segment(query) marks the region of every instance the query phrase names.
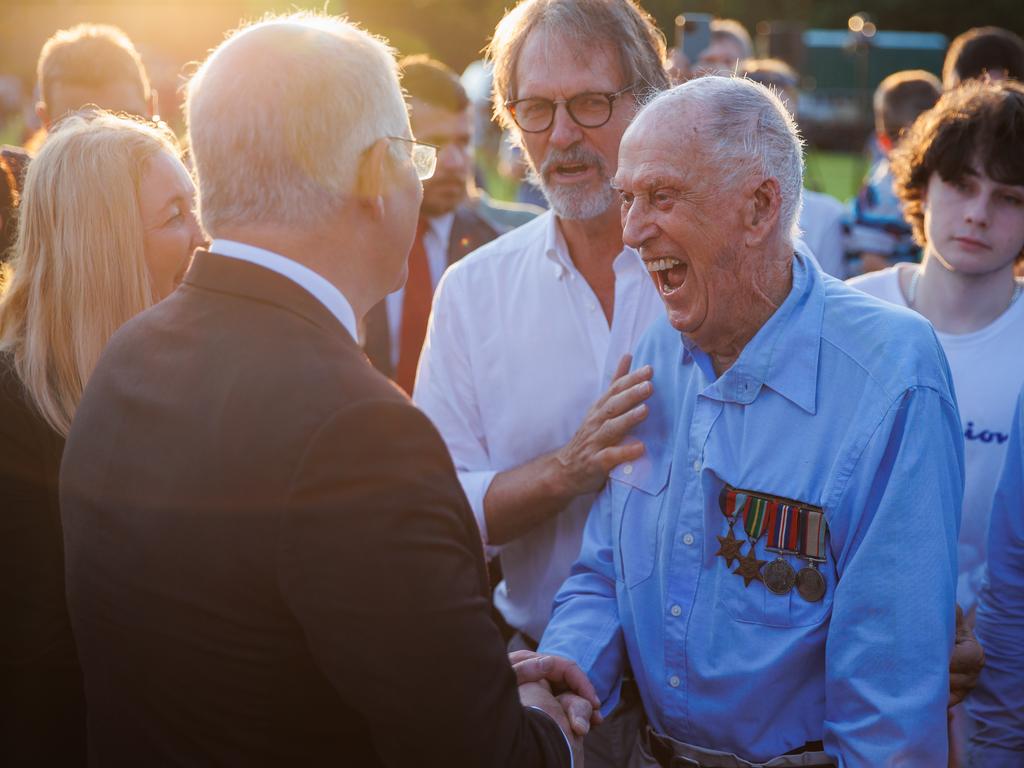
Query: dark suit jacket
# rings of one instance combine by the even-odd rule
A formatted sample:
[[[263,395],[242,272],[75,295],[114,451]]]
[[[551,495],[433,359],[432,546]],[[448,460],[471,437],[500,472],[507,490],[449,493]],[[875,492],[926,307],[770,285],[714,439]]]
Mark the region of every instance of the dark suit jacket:
[[[85,704],[81,676],[65,600],[63,542],[58,501],[58,474],[64,442],[36,410],[15,371],[11,352],[0,353],[0,766],[47,765],[72,766],[85,765]]]
[[[484,214],[477,206],[467,203],[456,208],[449,241],[447,256],[447,265],[451,265],[469,253],[494,239],[506,230]],[[373,365],[386,376],[392,377],[394,373],[391,358],[390,330],[385,301],[381,301],[367,314],[365,325],[365,351]]]
[[[521,707],[499,632],[490,619],[480,535],[440,437],[422,414],[371,366],[351,336],[313,296],[280,275],[245,262],[199,252],[180,290],[115,333],[90,380],[66,446],[61,477],[69,607],[85,675],[90,745],[95,765],[379,766],[515,766],[568,764],[563,735],[548,717]]]

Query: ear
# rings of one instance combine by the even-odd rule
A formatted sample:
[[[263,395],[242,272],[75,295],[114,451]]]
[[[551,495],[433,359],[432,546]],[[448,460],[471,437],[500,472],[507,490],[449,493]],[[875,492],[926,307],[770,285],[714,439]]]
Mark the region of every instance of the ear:
[[[36,101],[35,110],[36,115],[45,129],[49,130],[51,123],[51,121],[45,101]]]
[[[386,138],[380,138],[365,151],[360,163],[356,187],[357,198],[360,205],[369,212],[376,221],[384,216],[384,195],[390,168],[389,143]]]
[[[759,181],[752,181],[747,188],[746,203],[744,210],[744,219],[743,223],[746,230],[745,243],[749,246],[756,246],[762,244],[775,229],[778,223],[781,206],[781,188],[776,178],[769,178]]]

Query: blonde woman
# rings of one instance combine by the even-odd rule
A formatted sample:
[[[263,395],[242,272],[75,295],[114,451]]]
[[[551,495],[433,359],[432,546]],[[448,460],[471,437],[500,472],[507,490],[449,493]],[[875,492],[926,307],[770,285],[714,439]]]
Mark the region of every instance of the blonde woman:
[[[63,443],[84,387],[108,338],[122,323],[172,292],[181,280],[202,237],[192,210],[194,189],[172,136],[154,126],[102,112],[93,116],[68,118],[49,138],[27,170],[12,261],[0,272],[0,612],[4,629],[0,634],[0,765],[85,764],[85,722],[81,678],[65,605],[63,551],[57,489]]]

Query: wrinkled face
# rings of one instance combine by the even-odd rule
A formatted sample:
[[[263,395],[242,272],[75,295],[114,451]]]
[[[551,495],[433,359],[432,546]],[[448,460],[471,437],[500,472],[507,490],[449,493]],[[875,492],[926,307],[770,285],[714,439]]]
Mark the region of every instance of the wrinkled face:
[[[422,211],[426,216],[440,216],[453,210],[466,199],[468,183],[472,169],[471,122],[470,108],[456,113],[413,97],[410,106],[411,122],[413,133],[418,140],[438,146],[437,164],[433,177],[423,182],[423,194]]]
[[[160,301],[171,293],[180,283],[190,263],[194,250],[204,244],[203,236],[194,214],[194,186],[181,160],[162,150],[148,161],[140,181],[139,204],[144,233],[144,256],[148,270],[154,301]]]
[[[557,105],[553,123],[545,132],[522,134],[529,163],[555,213],[564,219],[590,219],[603,215],[615,202],[615,194],[610,185],[611,176],[615,173],[620,140],[635,111],[633,93],[625,93],[615,100],[610,121],[597,128],[585,128],[573,121],[563,104]],[[614,52],[605,45],[583,51],[572,48],[553,34],[538,30],[529,36],[520,53],[517,66],[517,91],[512,97],[516,99],[541,97],[553,100],[566,100],[582,93],[613,93],[628,85]]]
[[[733,336],[737,311],[750,286],[738,256],[742,236],[740,208],[742,204],[736,191],[719,189],[720,171],[709,161],[700,136],[700,121],[697,115],[690,118],[667,117],[661,112],[643,114],[623,138],[614,185],[620,192],[624,242],[638,250],[662,298],[671,324],[707,351]]]
[[[1011,267],[1024,248],[1024,186],[1003,184],[993,181],[981,168],[981,163],[974,162],[970,171],[959,181],[944,181],[937,172],[931,175],[924,197],[924,226],[929,257],[935,257],[949,270],[969,275],[981,275]]]

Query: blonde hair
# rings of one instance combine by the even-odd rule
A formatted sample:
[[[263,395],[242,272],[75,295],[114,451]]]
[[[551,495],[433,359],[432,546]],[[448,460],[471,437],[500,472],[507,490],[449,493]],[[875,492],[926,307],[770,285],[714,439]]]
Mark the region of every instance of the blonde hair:
[[[89,118],[69,117],[48,139],[29,166],[22,195],[12,260],[0,271],[0,352],[12,353],[15,370],[38,411],[53,429],[65,437],[84,388],[108,339],[121,324],[154,303],[144,252],[144,237],[139,205],[139,186],[148,161],[161,150],[179,156],[173,136],[157,126],[99,111]]]
[[[365,150],[385,135],[410,136],[409,121],[393,49],[382,39],[369,34],[347,20],[316,13],[302,12],[284,16],[273,16],[235,31],[211,54],[188,83],[186,109],[190,148],[199,184],[199,211],[204,230],[215,238],[224,226],[244,226],[256,223],[316,228],[336,214],[338,206],[353,192],[360,161]],[[391,149],[397,159],[402,149]]]

